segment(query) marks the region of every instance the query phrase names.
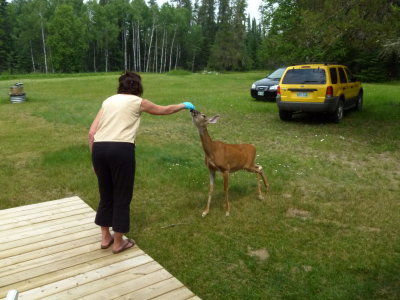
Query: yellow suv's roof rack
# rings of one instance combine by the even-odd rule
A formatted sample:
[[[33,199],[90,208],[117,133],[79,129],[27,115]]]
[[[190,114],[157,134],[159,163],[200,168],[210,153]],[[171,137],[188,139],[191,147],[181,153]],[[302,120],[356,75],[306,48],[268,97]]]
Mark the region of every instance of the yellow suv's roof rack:
[[[306,65],[313,65],[317,64],[322,65],[341,65],[340,63],[336,62],[309,62],[305,63],[297,63],[290,66]]]

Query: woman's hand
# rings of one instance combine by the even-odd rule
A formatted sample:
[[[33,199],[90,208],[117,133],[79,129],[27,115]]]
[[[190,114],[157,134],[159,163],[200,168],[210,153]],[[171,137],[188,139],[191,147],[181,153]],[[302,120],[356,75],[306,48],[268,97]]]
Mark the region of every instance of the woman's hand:
[[[186,109],[195,110],[195,106],[190,102],[184,102],[182,103],[185,107],[184,108]]]

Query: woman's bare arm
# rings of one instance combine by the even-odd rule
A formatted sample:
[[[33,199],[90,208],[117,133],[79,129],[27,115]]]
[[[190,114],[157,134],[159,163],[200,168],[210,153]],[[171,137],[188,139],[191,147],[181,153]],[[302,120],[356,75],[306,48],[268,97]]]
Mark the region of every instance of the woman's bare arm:
[[[144,112],[155,115],[167,115],[175,113],[184,109],[185,109],[185,105],[183,103],[179,104],[170,105],[164,106],[158,105],[146,99],[143,99],[141,105],[141,112]]]

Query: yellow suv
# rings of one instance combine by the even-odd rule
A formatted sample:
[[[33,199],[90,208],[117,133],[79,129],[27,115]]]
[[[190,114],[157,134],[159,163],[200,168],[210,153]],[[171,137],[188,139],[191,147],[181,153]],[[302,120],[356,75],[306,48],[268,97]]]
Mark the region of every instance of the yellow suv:
[[[336,123],[340,122],[343,117],[344,110],[354,108],[361,111],[363,103],[363,89],[360,81],[356,80],[347,67],[335,64],[305,64],[291,66],[287,68],[280,81],[277,92],[277,102],[280,118],[286,121],[292,118],[293,113],[299,112],[314,113],[312,112],[327,113],[332,119]]]

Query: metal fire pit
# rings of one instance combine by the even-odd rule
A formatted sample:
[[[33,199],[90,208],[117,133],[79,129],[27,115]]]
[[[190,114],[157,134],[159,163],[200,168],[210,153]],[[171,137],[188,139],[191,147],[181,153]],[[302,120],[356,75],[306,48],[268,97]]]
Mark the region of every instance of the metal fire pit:
[[[10,91],[9,96],[10,94],[10,99],[11,103],[18,103],[25,102],[26,100],[26,95],[23,88],[23,83],[16,83],[15,85],[10,87]]]

